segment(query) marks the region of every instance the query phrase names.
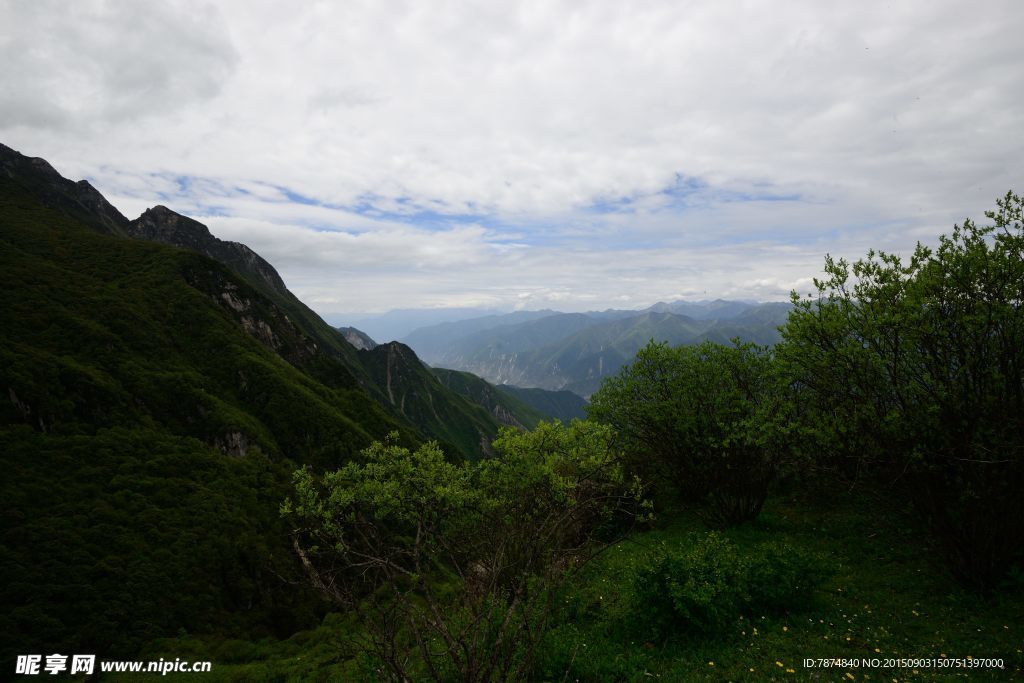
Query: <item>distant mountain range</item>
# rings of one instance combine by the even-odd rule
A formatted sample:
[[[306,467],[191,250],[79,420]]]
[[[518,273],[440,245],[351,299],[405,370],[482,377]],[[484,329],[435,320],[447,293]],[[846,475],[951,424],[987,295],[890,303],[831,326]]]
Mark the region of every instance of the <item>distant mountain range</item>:
[[[328,315],[327,319],[341,325],[355,327],[379,342],[400,340],[414,330],[419,328],[446,322],[490,315],[498,312],[482,308],[463,308],[397,309],[374,315],[358,314],[350,315],[338,314]]]
[[[468,371],[498,385],[570,391],[586,398],[599,388],[601,381],[631,361],[638,350],[651,340],[678,345],[699,343],[705,340],[728,344],[734,337],[768,346],[780,340],[778,327],[785,323],[791,306],[788,302],[761,302],[714,300],[710,301],[659,303],[643,310],[612,310],[583,313],[560,313],[553,311],[535,311],[485,316],[424,327],[411,332],[402,341],[412,347],[423,360],[433,366]]]

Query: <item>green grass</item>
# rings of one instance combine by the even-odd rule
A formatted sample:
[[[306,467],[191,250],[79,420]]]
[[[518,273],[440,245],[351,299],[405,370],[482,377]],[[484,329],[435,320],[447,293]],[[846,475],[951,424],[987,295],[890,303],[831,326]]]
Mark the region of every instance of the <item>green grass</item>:
[[[663,513],[653,529],[635,534],[608,549],[559,597],[560,612],[541,653],[533,680],[568,681],[743,681],[794,680],[856,681],[1011,680],[1024,674],[1024,597],[1019,586],[1009,586],[1000,595],[985,598],[960,590],[948,575],[911,512],[853,492],[826,502],[791,496],[773,497],[758,521],[723,533],[743,550],[776,540],[822,556],[832,574],[816,590],[810,604],[790,612],[745,614],[717,635],[671,634],[652,643],[637,630],[633,586],[636,568],[652,550],[680,543],[705,529],[694,516]],[[340,615],[329,615],[320,627],[279,642],[269,638],[255,643],[191,637],[154,643],[151,655],[213,660],[212,680],[373,680],[364,663],[347,655],[344,636],[357,626]],[[803,658],[967,658],[1003,658],[1005,670],[963,670],[858,668],[806,669]]]
[[[757,522],[725,533],[742,548],[780,539],[799,549],[823,554],[832,575],[816,592],[810,607],[784,614],[747,614],[716,637],[671,636],[660,642],[641,641],[625,626],[631,610],[644,608],[633,604],[631,582],[637,564],[650,549],[679,542],[701,524],[687,515],[662,519],[658,528],[635,536],[609,549],[563,597],[565,614],[577,617],[549,638],[547,678],[560,681],[568,668],[568,680],[645,680],[651,677],[669,680],[805,680],[818,673],[822,680],[870,680],[1009,680],[1024,671],[1023,647],[1024,601],[1019,587],[1009,587],[1003,595],[985,598],[960,590],[942,568],[942,563],[908,510],[899,510],[862,494],[849,494],[827,505],[789,497],[772,499]],[[805,658],[965,658],[969,656],[1003,658],[1007,670],[940,672],[934,669],[854,669],[807,670],[802,663]],[[553,663],[567,661],[573,665],[552,668]]]

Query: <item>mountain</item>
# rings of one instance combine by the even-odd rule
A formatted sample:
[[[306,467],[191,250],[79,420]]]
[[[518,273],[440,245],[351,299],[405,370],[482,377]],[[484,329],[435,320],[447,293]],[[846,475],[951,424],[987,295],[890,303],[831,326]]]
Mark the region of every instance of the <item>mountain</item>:
[[[727,343],[735,337],[761,344],[773,344],[779,340],[778,326],[785,322],[790,307],[789,303],[765,303],[719,301],[706,302],[680,302],[657,304],[642,311],[613,310],[587,313],[534,312],[534,317],[522,313],[519,321],[509,321],[508,316],[494,316],[427,328],[413,332],[405,339],[433,366],[468,371],[496,384],[570,391],[585,397],[597,390],[601,381],[631,361],[637,351],[651,339],[676,345],[698,343],[705,340]],[[689,311],[696,316],[683,315],[680,311]]]
[[[139,239],[158,242],[200,253],[225,265],[275,305],[282,315],[308,338],[313,356],[319,356],[317,366],[304,368],[321,378],[331,381],[330,374],[337,371],[336,365],[340,365],[358,384],[382,401],[383,396],[370,380],[360,362],[355,346],[348,341],[343,333],[331,327],[289,291],[274,267],[244,244],[221,240],[213,236],[205,225],[160,206],[146,210],[139,218],[125,224],[126,235]],[[327,358],[333,361],[326,364],[320,361]]]
[[[396,309],[383,314],[363,316],[348,316],[332,315],[332,319],[345,324],[357,327],[375,339],[384,341],[401,340],[415,329],[445,322],[467,319],[493,314],[492,310],[476,308],[436,308],[432,309]]]
[[[421,363],[412,349],[398,342],[388,342],[360,352],[361,359],[376,384],[383,388],[388,403],[396,414],[421,428],[426,433],[443,442],[452,444],[467,457],[477,457],[481,454],[488,455],[492,453],[490,445],[497,433],[499,422],[488,410],[443,385],[427,366]]]
[[[378,403],[401,420],[412,425],[427,437],[436,439],[466,458],[476,458],[489,452],[490,442],[497,433],[499,421],[485,416],[470,399],[445,389],[408,348],[398,354],[390,354],[391,361],[382,364],[377,358],[386,352],[363,354],[358,351],[374,351],[381,348],[368,335],[353,327],[332,328],[289,291],[274,267],[244,244],[217,239],[204,224],[157,205],[126,225],[126,234],[135,238],[160,242],[203,254],[227,266],[273,303],[288,322],[309,339],[308,358],[286,357],[320,380],[328,383],[353,381],[374,397]],[[263,329],[243,317],[243,325],[259,334]],[[231,300],[228,305],[238,309],[239,302]],[[382,366],[395,372],[381,373]],[[392,361],[401,357],[398,367]]]
[[[496,390],[500,393],[518,400],[549,417],[557,419],[564,423],[568,423],[575,419],[586,419],[585,407],[587,403],[582,397],[570,391],[552,391],[535,388],[523,388],[510,385],[496,385]]]
[[[601,324],[602,320],[580,313],[548,315],[523,322],[502,324],[448,340],[447,344],[430,347],[424,353],[424,360],[431,365],[469,371],[497,384],[518,384],[523,378],[515,361],[519,355],[561,340],[592,326]]]
[[[685,316],[698,320],[722,320],[734,318],[758,306],[757,302],[744,301],[718,300],[692,301],[677,301],[669,303],[658,303],[646,310],[654,312],[668,312]]]
[[[0,176],[9,192],[19,191],[30,193],[35,203],[88,226],[100,233],[122,235],[126,234],[127,219],[85,180],[74,182],[63,177],[47,162],[40,158],[27,157],[0,143]]]
[[[495,386],[470,373],[433,367],[432,371],[443,385],[488,410],[497,421],[503,425],[520,428],[533,429],[540,421],[549,421],[559,415],[536,407],[533,403],[521,399],[512,392],[506,392],[502,386]],[[551,393],[540,390],[535,390],[544,394]],[[551,405],[555,405],[556,401],[550,401]]]
[[[218,240],[200,223],[158,206],[130,222],[87,183],[67,181],[48,164],[0,145],[0,282],[6,297],[0,312],[0,451],[5,475],[0,482],[0,631],[6,635],[0,654],[6,660],[45,644],[56,651],[101,652],[107,657],[130,657],[142,643],[184,631],[250,639],[285,636],[316,624],[325,609],[301,579],[279,510],[296,467],[334,468],[355,457],[371,442],[397,432],[397,443],[410,447],[436,437],[452,458],[481,457],[500,424],[490,411],[443,385],[409,348],[391,344],[360,351],[292,295],[272,266],[244,245]]]
[[[142,215],[128,224],[127,232],[132,237],[165,243],[201,253],[226,265],[261,290],[286,297],[291,296],[279,274],[269,263],[244,244],[221,240],[213,236],[206,226],[190,218],[178,214],[163,206],[159,205],[145,211]]]
[[[450,322],[445,322],[434,325],[418,328],[402,338],[401,341],[413,348],[425,359],[438,357],[447,351],[452,341],[464,338],[472,334],[504,326],[513,325],[557,314],[555,311],[544,310],[540,311],[525,311],[490,315]]]
[[[359,350],[371,350],[378,345],[370,336],[358,329],[353,327],[338,327],[337,329],[349,344]]]

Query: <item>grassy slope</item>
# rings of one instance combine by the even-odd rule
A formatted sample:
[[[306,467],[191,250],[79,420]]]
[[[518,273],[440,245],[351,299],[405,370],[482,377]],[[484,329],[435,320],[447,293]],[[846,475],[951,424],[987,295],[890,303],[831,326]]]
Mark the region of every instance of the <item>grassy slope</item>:
[[[748,614],[723,635],[712,639],[680,638],[657,643],[642,642],[621,625],[632,606],[629,601],[631,573],[647,546],[679,544],[689,531],[702,529],[697,521],[684,515],[665,518],[657,529],[636,536],[612,548],[592,566],[578,586],[566,594],[566,624],[548,640],[550,645],[543,667],[552,678],[560,678],[568,667],[570,679],[643,680],[652,677],[667,680],[807,680],[818,674],[821,680],[951,680],[964,677],[981,680],[1008,680],[1024,672],[1021,625],[1024,621],[1024,600],[1019,587],[998,598],[986,599],[962,591],[943,570],[941,561],[909,510],[894,509],[882,501],[857,493],[817,502],[795,497],[775,497],[757,522],[726,533],[743,548],[767,541],[783,540],[795,547],[823,554],[834,575],[817,590],[812,607],[784,615]],[[853,668],[812,671],[803,667],[803,658],[945,657],[1003,657],[1009,670],[982,672]]]
[[[718,638],[680,637],[657,643],[647,642],[624,626],[634,606],[630,603],[632,571],[652,546],[681,543],[690,532],[703,529],[697,520],[685,515],[663,514],[655,529],[636,534],[606,551],[562,597],[563,612],[542,653],[534,680],[680,681],[853,680],[861,681],[1010,680],[1024,675],[1024,659],[1021,626],[1024,622],[1024,597],[1018,587],[997,598],[985,599],[962,592],[942,570],[940,561],[908,510],[893,509],[880,501],[855,493],[818,501],[782,495],[771,499],[758,522],[727,533],[741,548],[779,539],[797,548],[823,553],[834,574],[816,592],[811,607],[785,615],[748,614]],[[216,639],[181,638],[152,644],[151,654],[215,659],[214,680],[328,679],[369,680],[358,663],[341,655],[339,634],[353,626],[340,615],[329,615],[320,627],[281,641],[267,639],[259,643]],[[810,671],[802,667],[803,658],[942,657],[989,657],[1005,659],[1006,671],[842,669]]]

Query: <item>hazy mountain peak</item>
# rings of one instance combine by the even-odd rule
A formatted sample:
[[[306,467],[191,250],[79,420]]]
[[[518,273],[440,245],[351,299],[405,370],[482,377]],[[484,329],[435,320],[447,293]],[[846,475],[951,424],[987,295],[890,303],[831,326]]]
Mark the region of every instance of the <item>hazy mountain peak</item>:
[[[364,350],[371,350],[379,346],[369,335],[354,327],[338,327],[337,329],[344,337],[347,342],[357,349]]]

